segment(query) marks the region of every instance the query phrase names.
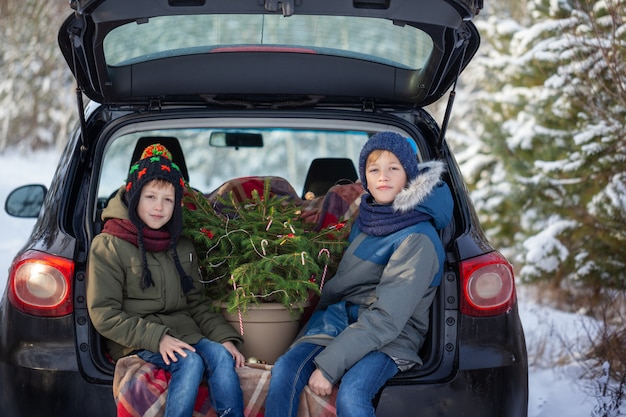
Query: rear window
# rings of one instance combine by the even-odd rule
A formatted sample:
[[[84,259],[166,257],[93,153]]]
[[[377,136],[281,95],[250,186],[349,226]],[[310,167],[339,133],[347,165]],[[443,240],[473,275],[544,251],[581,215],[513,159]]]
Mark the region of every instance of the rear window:
[[[180,146],[183,155],[177,155],[174,151],[174,162],[181,163],[183,158],[189,174],[189,182],[191,186],[205,193],[211,192],[228,180],[248,176],[276,176],[286,179],[299,194],[304,192],[304,184],[308,169],[315,158],[346,158],[352,161],[355,171],[358,166],[358,157],[361,148],[371,133],[363,131],[346,131],[276,128],[231,129],[195,128],[163,129],[129,133],[118,138],[111,144],[106,152],[100,178],[98,198],[106,198],[123,184],[131,164],[133,151],[140,140],[168,145],[164,138],[174,138]]]
[[[389,20],[359,17],[295,15],[287,17],[276,15],[224,15],[162,16],[125,24],[111,31],[106,37],[103,45],[106,62],[111,66],[121,66],[168,57],[193,54],[274,51],[334,55],[385,63],[396,67],[417,70],[422,68],[433,50],[433,42],[427,33],[408,25],[397,25]]]

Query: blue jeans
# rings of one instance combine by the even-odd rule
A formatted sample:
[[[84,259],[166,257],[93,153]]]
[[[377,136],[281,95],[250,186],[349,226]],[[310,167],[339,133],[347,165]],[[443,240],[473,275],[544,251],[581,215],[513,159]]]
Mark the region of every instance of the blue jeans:
[[[235,370],[234,359],[223,345],[204,338],[194,345],[196,352],[187,351],[187,356],[183,357],[177,354],[178,362],[170,361],[170,365],[165,364],[160,353],[143,350],[137,353],[139,357],[171,373],[166,402],[165,417],[192,417],[199,386],[204,376],[206,375],[212,408],[216,411],[218,416],[243,417],[243,396],[238,376]]]
[[[308,383],[310,376],[316,368],[313,360],[326,347],[308,343],[300,343],[292,348],[277,360],[273,368],[265,409],[265,417],[296,417],[299,405],[301,392]],[[383,353],[374,351],[369,353],[348,370],[342,378],[336,400],[337,416],[342,417],[375,417],[372,400],[384,384],[399,371],[397,366],[391,358]]]

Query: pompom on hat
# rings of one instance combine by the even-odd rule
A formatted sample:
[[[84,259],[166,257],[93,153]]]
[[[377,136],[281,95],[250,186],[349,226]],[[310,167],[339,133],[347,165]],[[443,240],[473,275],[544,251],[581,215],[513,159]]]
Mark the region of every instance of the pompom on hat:
[[[391,152],[397,157],[404,169],[407,176],[407,183],[411,182],[418,176],[419,172],[417,157],[417,146],[412,140],[394,132],[387,131],[374,134],[365,144],[361,151],[359,161],[359,171],[360,179],[365,190],[368,190],[366,174],[366,164],[368,156],[372,151],[379,150],[383,150]]]
[[[165,226],[170,235],[170,248],[175,264],[180,276],[184,291],[188,292],[193,286],[192,279],[184,272],[176,251],[176,244],[182,232],[183,226],[181,203],[185,184],[184,178],[178,166],[173,162],[171,153],[163,145],[156,143],[145,148],[139,160],[132,164],[126,181],[125,194],[125,201],[128,207],[129,220],[134,224],[138,232],[138,246],[143,256],[143,287],[146,288],[154,283],[147,265],[147,261],[145,253],[143,230],[146,226],[137,213],[137,208],[142,189],[145,185],[154,180],[161,180],[169,182],[174,186],[175,194],[174,208],[171,219]]]

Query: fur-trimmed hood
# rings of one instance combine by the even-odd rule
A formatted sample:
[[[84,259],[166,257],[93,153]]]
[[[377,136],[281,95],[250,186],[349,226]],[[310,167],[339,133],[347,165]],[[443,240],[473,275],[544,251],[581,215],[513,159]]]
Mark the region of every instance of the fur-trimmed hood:
[[[437,229],[445,228],[452,218],[453,199],[449,188],[441,179],[445,171],[445,164],[440,161],[429,161],[419,164],[419,173],[415,179],[409,183],[407,187],[396,196],[393,203],[393,208],[403,213],[415,210],[428,214],[432,217]]]

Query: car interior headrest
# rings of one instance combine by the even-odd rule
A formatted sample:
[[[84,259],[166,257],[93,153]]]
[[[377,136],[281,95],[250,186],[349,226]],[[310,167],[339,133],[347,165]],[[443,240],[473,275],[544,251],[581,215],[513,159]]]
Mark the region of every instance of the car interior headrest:
[[[315,197],[325,194],[333,185],[345,183],[354,183],[359,178],[352,160],[348,158],[319,158],[312,161],[306,177],[302,196],[304,199],[308,192],[313,193]]]

